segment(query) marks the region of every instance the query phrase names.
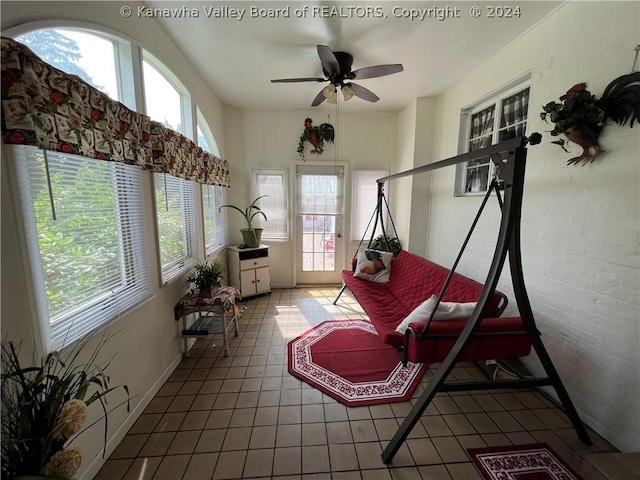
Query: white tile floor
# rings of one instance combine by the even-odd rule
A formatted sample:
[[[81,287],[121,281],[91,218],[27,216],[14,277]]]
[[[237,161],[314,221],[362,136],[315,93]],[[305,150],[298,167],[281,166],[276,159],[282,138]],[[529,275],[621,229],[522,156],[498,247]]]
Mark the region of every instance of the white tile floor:
[[[583,458],[591,454],[614,453],[615,449],[589,429],[594,445],[590,448],[581,443],[562,412],[537,391],[487,391],[438,394],[395,457],[392,465],[382,464],[380,454],[412,406],[411,402],[348,408],[287,373],[286,342],[326,319],[365,318],[357,302],[345,291],[337,306],[332,305],[338,288],[277,289],[270,295],[248,300],[239,323],[241,336],[230,339],[231,357],[222,356],[220,339],[199,339],[191,352],[191,358],[184,359],[113,453],[97,476],[98,480],[314,479],[318,480],[481,479],[466,453],[466,448],[474,447],[546,442],[587,480],[599,480],[610,478]],[[454,369],[452,376],[459,380],[483,375],[474,364],[461,364]],[[415,400],[433,374],[429,370],[414,395]]]

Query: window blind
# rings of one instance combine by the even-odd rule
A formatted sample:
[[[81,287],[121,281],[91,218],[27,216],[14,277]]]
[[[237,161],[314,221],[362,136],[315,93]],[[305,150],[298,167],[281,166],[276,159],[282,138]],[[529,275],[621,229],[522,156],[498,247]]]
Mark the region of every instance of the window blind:
[[[352,201],[351,230],[351,241],[360,241],[364,236],[368,225],[377,204],[377,179],[389,175],[388,170],[355,170],[353,174]],[[370,236],[372,232],[368,232]]]
[[[255,225],[264,229],[262,235],[262,239],[279,240],[288,240],[288,193],[287,184],[288,182],[286,169],[271,169],[269,170],[256,170],[253,172],[254,176],[254,198],[265,195],[267,196],[260,199],[258,205],[268,218],[266,223],[260,214],[254,218]]]
[[[317,165],[301,164],[296,166],[296,179],[297,183],[296,196],[296,214],[342,214],[344,201],[343,182],[336,179],[344,176],[345,170],[343,166],[327,165]]]
[[[198,239],[196,223],[195,183],[166,174],[154,173],[154,180],[158,234],[162,272],[162,280],[165,284],[183,274],[195,265],[198,260]]]
[[[219,212],[219,207],[224,204],[226,195],[225,188],[220,186],[202,185],[203,217],[204,223],[205,245],[206,253],[210,254],[219,249],[225,246],[226,218],[224,212]]]
[[[44,151],[31,147],[17,147],[10,150],[18,170],[19,185],[25,220],[36,293],[39,298],[41,322],[45,329],[45,349],[58,349],[79,339],[98,327],[113,320],[143,301],[150,295],[148,253],[146,247],[142,201],[141,171],[138,167],[112,162],[97,162],[93,159]]]

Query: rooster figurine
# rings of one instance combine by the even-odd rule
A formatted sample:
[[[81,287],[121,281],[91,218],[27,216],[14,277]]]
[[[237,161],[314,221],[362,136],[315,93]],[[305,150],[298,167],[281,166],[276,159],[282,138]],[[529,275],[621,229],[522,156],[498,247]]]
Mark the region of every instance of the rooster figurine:
[[[304,142],[307,141],[314,147],[311,151],[311,153],[320,154],[324,151],[324,142],[333,143],[335,135],[334,128],[330,123],[323,123],[318,126],[312,126],[312,118],[306,118],[304,123],[305,127],[301,135],[297,152],[304,161]]]
[[[586,88],[586,83],[575,84],[560,100],[564,103],[551,102],[542,108],[541,118],[546,120],[548,115],[550,121],[556,123],[551,135],[558,135],[562,133],[570,140],[583,148],[582,154],[567,161],[569,165],[581,162],[592,163],[603,151],[598,142],[598,138],[606,120],[610,119],[622,127],[629,121],[632,128],[635,121],[640,122],[640,72],[633,72],[614,79],[605,89],[600,99],[596,99]],[[565,149],[565,141],[561,139],[553,142]]]

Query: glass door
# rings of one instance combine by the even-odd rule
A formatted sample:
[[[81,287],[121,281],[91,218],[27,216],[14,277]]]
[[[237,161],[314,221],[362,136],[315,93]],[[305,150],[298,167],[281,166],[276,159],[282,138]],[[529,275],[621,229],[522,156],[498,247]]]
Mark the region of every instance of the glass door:
[[[343,207],[344,175],[345,167],[340,165],[316,165],[302,164],[296,166],[296,218],[297,284],[337,284],[341,282],[340,274],[343,263],[343,244],[342,240],[343,224]]]

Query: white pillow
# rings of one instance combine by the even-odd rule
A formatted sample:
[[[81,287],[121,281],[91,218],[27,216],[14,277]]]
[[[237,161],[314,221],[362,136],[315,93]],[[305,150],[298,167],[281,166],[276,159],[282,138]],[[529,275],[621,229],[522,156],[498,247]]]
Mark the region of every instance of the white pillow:
[[[353,276],[378,283],[387,283],[390,278],[393,255],[391,252],[387,252],[368,249],[360,249],[357,253],[357,262]]]
[[[449,320],[467,318],[471,315],[476,306],[476,302],[463,303],[449,302],[440,302],[432,320]],[[397,326],[396,331],[404,335],[405,331],[411,323],[419,321],[427,321],[429,318],[437,300],[437,296],[433,294],[430,298],[423,302],[417,307]]]

